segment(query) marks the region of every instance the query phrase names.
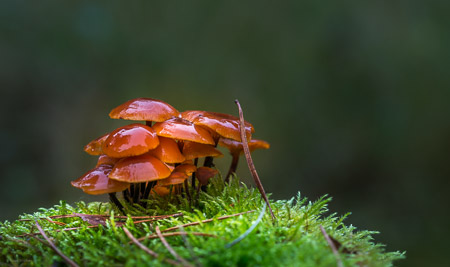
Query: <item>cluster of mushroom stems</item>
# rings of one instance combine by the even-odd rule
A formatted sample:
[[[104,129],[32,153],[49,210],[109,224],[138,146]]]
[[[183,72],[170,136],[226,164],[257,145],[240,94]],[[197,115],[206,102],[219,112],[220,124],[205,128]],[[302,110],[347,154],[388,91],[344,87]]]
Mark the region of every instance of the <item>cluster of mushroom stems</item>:
[[[229,182],[230,177],[236,170],[240,155],[244,152],[239,127],[239,118],[227,114],[195,110],[180,112],[166,102],[149,98],[138,98],[126,102],[112,110],[109,114],[110,118],[137,121],[144,121],[145,123],[135,123],[120,127],[111,132],[105,134],[86,145],[84,149],[89,155],[99,156],[95,167],[76,180],[71,182],[73,186],[82,189],[85,193],[93,195],[109,194],[111,200],[121,211],[124,208],[116,196],[116,192],[122,192],[125,201],[146,206],[146,200],[153,194],[163,195],[184,193],[189,197],[189,182],[194,191],[204,190],[210,179],[219,172],[214,168],[213,158],[224,156],[217,148],[217,144],[227,148],[233,158],[228,172],[225,178],[225,182]],[[250,150],[269,148],[269,144],[262,140],[251,139],[254,127],[249,123],[245,121],[245,132]],[[199,167],[199,158],[204,158],[203,166]]]

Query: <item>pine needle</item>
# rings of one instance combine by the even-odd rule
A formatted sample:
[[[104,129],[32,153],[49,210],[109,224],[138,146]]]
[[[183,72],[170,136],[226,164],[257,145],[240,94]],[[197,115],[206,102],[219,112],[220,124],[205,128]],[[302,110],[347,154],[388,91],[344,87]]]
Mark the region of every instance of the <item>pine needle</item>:
[[[138,241],[131,233],[126,227],[123,227],[123,230],[125,233],[133,243],[148,254],[156,258],[160,257],[159,256],[157,253],[151,250]],[[174,261],[170,259],[165,259],[167,263],[174,265],[179,265],[178,262]]]
[[[37,228],[42,235],[49,244],[54,251],[62,258],[66,261],[66,263],[73,267],[80,267],[77,264],[65,255],[58,249],[48,237],[43,230],[39,224],[37,220],[35,222]]]
[[[235,102],[238,107],[239,111],[240,125],[240,133],[242,141],[244,152],[248,166],[249,168],[255,183],[263,198],[267,204],[273,220],[277,220],[273,212],[266,194],[255,167],[253,162],[248,144],[247,138],[245,132],[245,123],[241,106],[238,100],[236,98]]]
[[[171,246],[169,244],[162,234],[158,226],[156,226],[155,231],[156,229],[156,233],[160,239],[163,244],[166,248],[177,260],[183,264],[183,266],[193,266],[175,252]]]
[[[335,245],[331,239],[330,237],[325,230],[322,225],[319,225],[320,229],[328,244],[332,250],[336,258],[337,262],[337,266],[339,267],[343,267],[343,264],[341,258],[337,249]]]

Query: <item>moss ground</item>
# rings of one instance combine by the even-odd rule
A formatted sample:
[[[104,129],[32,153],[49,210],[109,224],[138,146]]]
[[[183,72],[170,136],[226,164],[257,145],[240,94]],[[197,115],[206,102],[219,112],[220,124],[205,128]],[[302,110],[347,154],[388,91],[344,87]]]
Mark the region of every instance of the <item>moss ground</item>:
[[[158,238],[142,240],[142,244],[159,254],[159,258],[154,258],[132,243],[121,227],[121,222],[136,238],[154,235],[156,226],[162,229],[216,217],[214,221],[182,228],[188,235],[184,238],[179,236],[165,237],[169,244],[179,255],[194,266],[336,266],[341,262],[343,266],[392,266],[393,262],[404,257],[403,253],[384,251],[383,245],[374,243],[371,236],[377,232],[369,231],[359,231],[353,226],[345,225],[344,220],[348,215],[340,216],[328,212],[327,204],[331,199],[325,196],[315,201],[309,201],[299,195],[289,200],[272,201],[271,204],[278,219],[274,224],[267,211],[255,229],[240,242],[230,248],[226,246],[251,227],[256,220],[263,205],[259,192],[242,185],[235,178],[230,186],[225,186],[218,177],[208,187],[207,193],[199,193],[197,206],[192,207],[186,198],[178,196],[151,199],[146,209],[139,206],[126,205],[127,220],[120,220],[114,217],[120,212],[107,203],[86,203],[80,202],[70,205],[62,201],[57,205],[48,209],[41,208],[36,213],[19,216],[21,220],[0,222],[0,266],[56,266],[65,262],[50,247],[31,236],[26,234],[38,232],[35,223],[36,219],[53,242],[64,254],[81,266],[165,266],[170,265],[163,259],[174,259]],[[107,214],[108,218],[103,225],[89,229],[90,223],[78,217],[44,220],[50,216],[72,214],[72,213],[95,214]],[[135,223],[138,219],[133,220],[131,216],[174,214],[182,212],[183,216],[169,218],[155,222]],[[339,259],[335,256],[320,230],[321,224],[327,233],[339,242]],[[254,212],[221,220],[218,217],[254,210]],[[212,234],[218,237],[196,236],[193,232]],[[69,227],[81,227],[76,230],[58,231]],[[53,221],[61,222],[66,225],[59,225]],[[35,235],[42,240],[42,235]]]

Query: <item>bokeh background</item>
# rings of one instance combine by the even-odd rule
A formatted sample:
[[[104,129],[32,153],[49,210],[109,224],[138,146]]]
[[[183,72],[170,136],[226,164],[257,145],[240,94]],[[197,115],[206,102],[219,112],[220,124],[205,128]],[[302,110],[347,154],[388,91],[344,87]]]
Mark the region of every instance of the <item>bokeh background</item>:
[[[450,23],[448,19],[449,1],[348,1],[228,1],[220,3],[216,1],[147,3],[143,2],[101,4],[90,1],[42,2],[0,1],[0,220],[14,220],[20,214],[56,204],[62,198],[69,202],[97,200],[70,186],[70,182],[95,165],[96,159],[83,152],[82,147],[93,139],[127,122],[109,119],[107,115],[112,108],[134,97],[149,97],[164,100],[180,110],[201,109],[238,115],[233,99],[239,98],[247,118],[256,128],[255,137],[270,141],[271,150],[254,152],[254,161],[266,188],[276,200],[290,198],[299,192],[313,200],[326,193],[334,197],[329,209],[340,214],[352,212],[347,222],[360,228],[380,231],[375,240],[386,244],[389,251],[407,251],[408,259],[395,263],[399,266],[445,266],[449,235],[450,119]],[[239,175],[251,185],[250,175],[241,159]],[[218,167],[225,171],[230,159],[225,156]]]

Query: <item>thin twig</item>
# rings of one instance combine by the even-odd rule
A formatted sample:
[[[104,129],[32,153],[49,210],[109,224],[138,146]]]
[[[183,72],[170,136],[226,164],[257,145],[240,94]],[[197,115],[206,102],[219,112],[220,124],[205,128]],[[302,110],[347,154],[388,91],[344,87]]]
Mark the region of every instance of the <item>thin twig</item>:
[[[133,218],[151,218],[153,219],[146,220],[134,221],[134,224],[137,224],[146,222],[150,222],[161,219],[166,219],[164,218],[183,216],[183,213],[175,213],[177,214],[168,215],[148,216],[136,216]],[[70,228],[58,229],[53,230],[54,232],[69,231],[78,230],[84,228],[84,227],[89,228],[96,228],[99,226],[97,225],[91,225],[87,226],[75,227]],[[36,233],[30,233],[14,236],[17,237],[32,236],[41,234],[38,232]],[[78,216],[71,216],[74,217],[80,217]],[[118,218],[120,216],[118,216],[114,218]],[[47,218],[43,218],[41,219],[45,219]]]
[[[225,245],[226,248],[229,248],[241,241],[251,233],[261,221],[263,217],[266,210],[267,205],[268,204],[264,203],[263,207],[256,221],[252,224],[250,228],[249,228],[241,235],[237,238],[231,242]]]
[[[160,257],[158,256],[160,255],[151,250],[138,241],[125,226],[123,229],[125,233],[133,243],[148,254],[156,258]],[[179,263],[170,259],[165,259],[166,262],[173,265],[179,265]]]
[[[165,233],[161,234],[165,237],[178,236],[192,235],[208,237],[221,238],[217,236],[216,235],[204,233],[198,232],[188,232],[190,233],[184,232],[171,232],[169,233]],[[137,239],[137,240],[142,241],[148,239],[160,238],[159,237],[158,235],[151,235],[149,236],[145,236]]]
[[[171,254],[180,262],[185,266],[193,266],[175,252],[171,246],[169,244],[162,234],[158,226],[156,226],[155,231],[156,229],[156,233],[160,239],[163,244],[170,253]]]
[[[322,233],[335,256],[337,261],[337,266],[339,267],[343,267],[343,264],[339,253],[335,245],[331,239],[330,237],[325,230],[321,224],[320,226],[319,226]]]
[[[252,211],[248,211],[230,215],[223,216],[221,217],[203,220],[204,221],[193,222],[178,226],[168,228],[163,230],[162,232],[166,232],[175,230],[179,228],[180,227],[186,227],[191,226],[198,225],[202,223],[206,223],[211,222],[215,220],[222,220],[237,216],[245,214],[254,212],[256,210],[250,210]]]
[[[39,219],[48,220],[48,218],[55,219],[65,218],[69,218],[80,217],[80,215],[96,216],[101,217],[107,217],[107,218],[111,217],[110,215],[106,214],[91,214],[73,213],[75,214],[63,215],[56,215],[45,217],[37,218]],[[165,219],[163,218],[172,217],[176,217],[181,216],[184,214],[182,213],[174,213],[176,214],[166,215],[146,216],[130,216],[131,219],[143,219],[160,218]],[[114,219],[126,219],[129,217],[127,216],[114,216]],[[17,221],[31,221],[36,219],[20,219]]]
[[[240,125],[240,133],[242,141],[244,152],[248,166],[249,168],[256,185],[260,192],[263,198],[267,204],[273,220],[277,220],[273,212],[266,194],[255,167],[252,159],[250,151],[248,145],[247,137],[245,131],[245,123],[242,109],[240,104],[238,100],[236,98],[235,102],[238,107],[239,111]]]
[[[35,222],[37,227],[39,231],[45,239],[50,245],[52,249],[70,265],[70,266],[75,267],[80,267],[77,264],[65,255],[58,249],[48,237],[43,230],[39,224],[37,220]]]

